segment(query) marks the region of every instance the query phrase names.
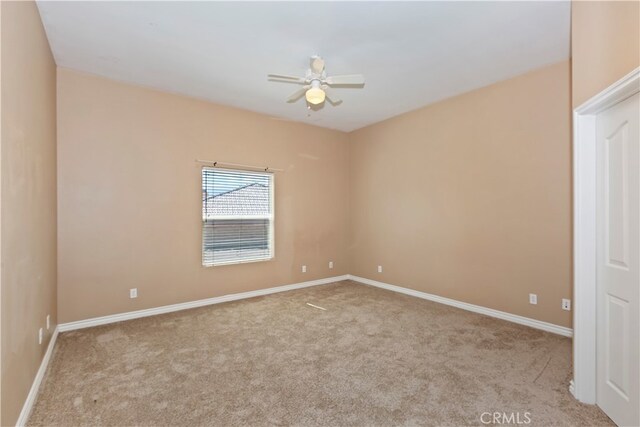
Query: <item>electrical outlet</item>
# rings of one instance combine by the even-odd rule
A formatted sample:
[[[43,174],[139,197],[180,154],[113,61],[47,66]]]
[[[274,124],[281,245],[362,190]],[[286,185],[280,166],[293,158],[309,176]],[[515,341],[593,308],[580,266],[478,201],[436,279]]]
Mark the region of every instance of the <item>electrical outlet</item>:
[[[535,305],[537,304],[537,295],[535,294],[529,294],[529,303]]]
[[[562,299],[562,309],[565,310],[570,311],[571,309],[571,300],[569,299]]]
[[[50,328],[50,315],[47,315],[46,320],[46,329],[49,330]]]
[[[137,288],[131,288],[130,291],[130,299],[137,298],[138,295]]]
[[[43,340],[43,328],[40,328],[39,331],[38,336],[39,344],[42,344]]]
[[[381,265],[378,265],[377,269],[378,273],[382,273],[383,269]]]
[[[301,273],[306,273],[307,271],[307,266],[305,265],[303,265],[301,271],[303,272]]]
[[[333,261],[330,261],[329,264],[329,269],[333,269],[334,265]]]

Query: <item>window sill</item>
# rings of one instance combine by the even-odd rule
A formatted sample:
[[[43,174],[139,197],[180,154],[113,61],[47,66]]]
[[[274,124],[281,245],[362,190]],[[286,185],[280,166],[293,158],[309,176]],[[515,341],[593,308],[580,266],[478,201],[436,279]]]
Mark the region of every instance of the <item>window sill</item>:
[[[208,264],[202,264],[202,266],[206,268],[215,267],[226,266],[230,265],[245,264],[251,263],[260,262],[270,261],[274,259],[273,255],[269,257],[256,258],[239,260],[232,260],[223,262],[219,262]]]

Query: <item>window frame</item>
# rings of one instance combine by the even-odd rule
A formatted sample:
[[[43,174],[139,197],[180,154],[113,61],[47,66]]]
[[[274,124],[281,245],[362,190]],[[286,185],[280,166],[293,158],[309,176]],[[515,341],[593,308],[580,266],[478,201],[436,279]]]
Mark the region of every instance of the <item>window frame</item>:
[[[207,223],[202,213],[205,200],[201,200],[200,210],[201,214],[201,265],[206,268],[249,263],[272,261],[275,257],[275,175],[273,172],[226,168],[211,166],[203,166],[200,171],[200,186],[203,187],[204,177],[205,171],[225,171],[235,173],[243,173],[266,176],[269,180],[269,212],[266,216],[260,215],[243,216],[227,215],[220,215],[221,219],[269,219],[268,240],[269,256],[267,257],[236,259],[218,262],[205,263],[205,227]]]

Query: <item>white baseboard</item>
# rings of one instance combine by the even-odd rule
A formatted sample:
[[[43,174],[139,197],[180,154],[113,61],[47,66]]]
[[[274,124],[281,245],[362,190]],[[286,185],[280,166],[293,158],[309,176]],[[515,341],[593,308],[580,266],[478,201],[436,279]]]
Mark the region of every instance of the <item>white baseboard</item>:
[[[575,384],[573,379],[571,379],[569,385],[569,390],[571,394],[574,398],[576,397],[575,394]]]
[[[56,330],[63,332],[112,323],[199,307],[260,296],[308,287],[326,284],[349,279],[364,284],[393,291],[447,305],[542,330],[568,337],[572,337],[573,329],[513,314],[455,300],[411,289],[385,283],[353,275],[344,275],[259,290],[227,295],[182,303],[94,318],[60,324]]]
[[[193,301],[128,312],[76,321],[57,325],[60,332],[64,332],[133,319],[145,317],[199,307],[266,295],[298,289],[314,286],[326,284],[348,279],[349,275],[343,275],[293,284],[264,289],[233,294]]]
[[[16,426],[20,427],[25,426],[31,413],[34,404],[43,378],[51,358],[58,334],[60,328],[56,327],[52,335],[45,353],[24,404],[17,421]]]
[[[361,283],[380,288],[432,301],[481,314],[523,325],[568,337],[572,337],[573,329],[525,317],[484,307],[455,300],[419,291],[389,284],[373,280],[352,275],[349,275],[349,279]]]

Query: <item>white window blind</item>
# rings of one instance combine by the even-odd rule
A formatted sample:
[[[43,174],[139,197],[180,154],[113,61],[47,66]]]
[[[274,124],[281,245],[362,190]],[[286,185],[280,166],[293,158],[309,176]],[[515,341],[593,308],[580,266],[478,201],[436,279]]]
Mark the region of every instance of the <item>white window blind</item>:
[[[273,258],[273,174],[204,167],[202,171],[202,218],[203,266],[210,266],[267,260]]]

